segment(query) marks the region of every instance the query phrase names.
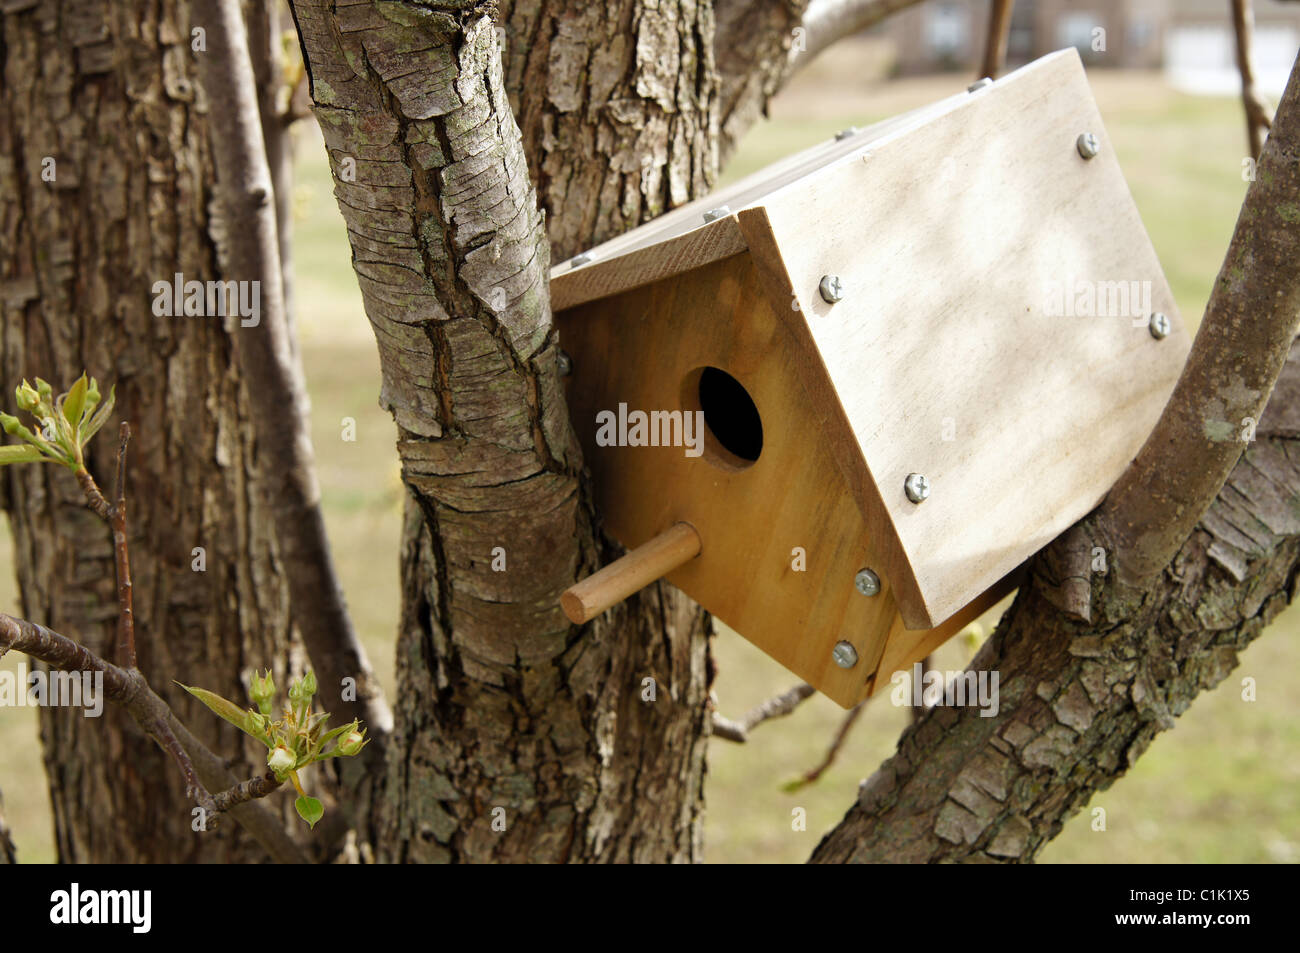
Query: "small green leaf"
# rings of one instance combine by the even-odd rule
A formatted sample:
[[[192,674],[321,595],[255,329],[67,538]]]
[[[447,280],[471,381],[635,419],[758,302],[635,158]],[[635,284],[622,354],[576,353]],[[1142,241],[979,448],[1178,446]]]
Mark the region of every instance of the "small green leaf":
[[[314,828],[315,823],[319,821],[323,815],[324,811],[322,803],[316,798],[301,796],[295,800],[295,807],[299,816],[308,823],[310,828]]]
[[[0,426],[7,433],[29,443],[52,460],[67,465],[71,465],[72,461],[61,449],[28,429],[15,416],[0,412]]]
[[[83,445],[100,430],[107,421],[112,412],[115,401],[115,384],[110,389],[108,397],[86,421],[81,430],[79,438]]]
[[[74,429],[78,427],[85,406],[88,383],[84,371],[65,396],[63,396],[62,405],[63,414],[69,425]]]
[[[354,722],[341,726],[330,731],[318,740],[321,749],[331,741],[350,731],[356,730],[359,726],[359,722],[355,721]]]
[[[265,735],[258,732],[256,725],[250,717],[250,712],[243,709],[221,696],[201,688],[190,687],[177,682],[177,684],[198,699],[217,715],[257,739],[265,742]]]
[[[42,460],[42,454],[37,447],[30,445],[9,445],[0,447],[0,465],[30,462],[37,462]]]

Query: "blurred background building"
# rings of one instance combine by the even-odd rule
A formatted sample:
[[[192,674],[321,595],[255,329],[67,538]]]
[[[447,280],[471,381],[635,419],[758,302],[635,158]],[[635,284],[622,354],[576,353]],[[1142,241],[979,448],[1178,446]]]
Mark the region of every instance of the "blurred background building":
[[[1016,0],[1008,40],[1008,68],[1014,68],[1051,51],[1076,46],[1089,68],[1161,69],[1175,88],[1202,93],[1231,93],[1240,89],[1229,0]],[[900,75],[976,69],[983,51],[991,0],[937,0],[907,9],[884,23],[880,34],[894,45],[894,71]],[[1255,0],[1254,58],[1262,89],[1275,94],[1282,90],[1300,42],[1300,1]]]

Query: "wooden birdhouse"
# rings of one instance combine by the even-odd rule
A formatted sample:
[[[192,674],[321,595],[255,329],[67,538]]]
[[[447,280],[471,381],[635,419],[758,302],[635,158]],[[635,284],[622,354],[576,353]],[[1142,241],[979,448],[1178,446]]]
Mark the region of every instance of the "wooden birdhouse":
[[[1018,566],[1096,505],[1142,445],[1171,393],[1190,346],[1177,308],[1115,158],[1075,50],[1052,54],[998,80],[807,150],[555,267],[550,283],[562,347],[572,359],[567,396],[610,533],[632,552],[569,590],[562,601],[571,619],[585,620],[661,576],[840,705],[853,706],[951,636],[1010,589]]]

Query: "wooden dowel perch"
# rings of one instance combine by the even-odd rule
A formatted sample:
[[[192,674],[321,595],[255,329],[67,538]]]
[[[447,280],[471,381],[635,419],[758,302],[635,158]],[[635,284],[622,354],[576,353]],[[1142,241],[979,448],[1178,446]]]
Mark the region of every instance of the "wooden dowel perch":
[[[678,522],[672,527],[566,590],[561,597],[562,608],[569,619],[578,625],[586,622],[697,556],[701,550],[701,539],[695,528],[688,523]]]

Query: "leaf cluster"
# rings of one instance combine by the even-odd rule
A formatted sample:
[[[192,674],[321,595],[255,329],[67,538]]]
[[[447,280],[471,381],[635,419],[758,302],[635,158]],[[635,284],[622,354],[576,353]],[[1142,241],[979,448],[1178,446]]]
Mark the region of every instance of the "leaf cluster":
[[[102,403],[98,381],[83,373],[67,392],[54,396],[52,386],[38,376],[33,387],[25,378],[15,390],[15,401],[18,409],[29,414],[36,421],[37,431],[30,430],[16,416],[0,412],[0,425],[6,433],[19,438],[23,443],[0,446],[0,465],[29,462],[55,462],[75,471],[84,469],[84,447],[103,426],[111,414],[115,399],[115,388]]]
[[[290,682],[288,702],[278,720],[271,720],[276,685],[268,670],[264,675],[254,674],[249,694],[256,708],[245,709],[217,694],[202,688],[180,685],[219,716],[266,746],[268,767],[280,782],[291,780],[300,795],[296,803],[297,812],[312,826],[324,815],[320,800],[306,796],[296,772],[313,763],[343,756],[355,756],[369,743],[360,722],[356,720],[337,728],[326,730],[330,715],[325,712],[313,712],[313,697],[318,692],[314,671]]]

